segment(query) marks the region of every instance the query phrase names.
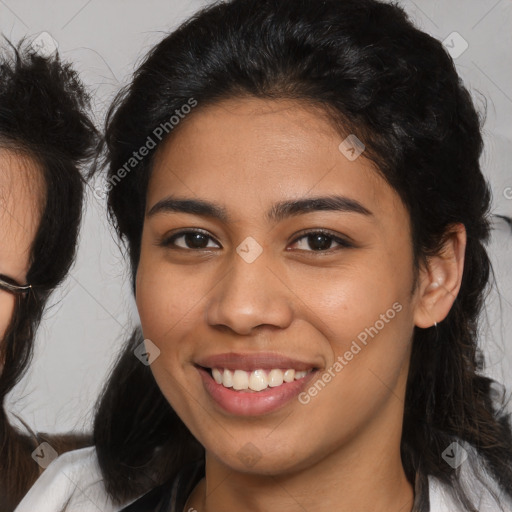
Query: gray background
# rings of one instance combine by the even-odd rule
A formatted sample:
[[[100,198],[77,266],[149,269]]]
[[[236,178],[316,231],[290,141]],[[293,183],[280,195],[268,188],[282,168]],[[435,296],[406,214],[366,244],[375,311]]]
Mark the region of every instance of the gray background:
[[[128,282],[126,268],[106,219],[104,202],[92,192],[103,185],[100,180],[90,185],[77,261],[65,283],[54,295],[37,336],[34,361],[27,375],[9,397],[6,406],[10,410],[13,423],[17,424],[16,414],[38,431],[88,430],[91,424],[93,405],[122,342],[138,319]],[[88,0],[0,0],[0,32],[14,42],[25,36],[43,41],[47,48],[54,39],[63,59],[72,61],[93,94],[96,122],[101,127],[105,110],[116,92],[125,84],[145,53],[169,31],[207,2],[198,0]],[[452,51],[460,53],[467,41],[467,49],[454,59],[458,70],[479,105],[483,106],[482,95],[487,99],[487,120],[485,126],[486,149],[482,161],[483,168],[492,185],[495,213],[512,215],[512,173],[510,169],[512,150],[512,0],[462,0],[450,1],[402,0],[401,4],[420,28],[452,47]],[[490,249],[500,292],[490,294],[482,335],[488,363],[487,373],[502,382],[512,391],[512,273],[510,269],[512,242],[512,230],[503,222],[496,222]]]

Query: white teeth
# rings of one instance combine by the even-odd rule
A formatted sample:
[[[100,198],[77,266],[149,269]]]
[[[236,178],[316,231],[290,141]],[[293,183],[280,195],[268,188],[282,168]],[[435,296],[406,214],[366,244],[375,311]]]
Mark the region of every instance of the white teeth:
[[[242,370],[235,370],[232,381],[233,383],[233,389],[238,390],[244,390],[248,389],[249,385],[249,373]]]
[[[264,370],[255,370],[250,374],[248,387],[254,391],[260,391],[268,387],[268,379],[266,374]]]
[[[285,383],[292,382],[303,378],[311,372],[306,370],[297,371],[293,369],[288,369],[284,371],[280,369],[273,369],[269,371],[260,369],[249,372],[242,370],[233,370],[212,368],[212,376],[215,381],[227,388],[232,388],[237,391],[250,390],[258,392],[266,389],[269,387],[277,387]]]
[[[218,384],[222,384],[223,380],[223,377],[219,369],[213,368],[212,371],[212,375],[214,379]]]
[[[269,372],[268,379],[268,385],[271,387],[275,387],[280,386],[283,382],[283,374],[282,370],[278,369],[273,369]]]
[[[289,369],[285,371],[283,378],[285,382],[291,382],[294,380],[295,374],[295,370],[291,369]]]
[[[225,387],[229,388],[234,386],[233,385],[233,372],[227,369],[225,369],[223,373],[222,380],[221,384]]]

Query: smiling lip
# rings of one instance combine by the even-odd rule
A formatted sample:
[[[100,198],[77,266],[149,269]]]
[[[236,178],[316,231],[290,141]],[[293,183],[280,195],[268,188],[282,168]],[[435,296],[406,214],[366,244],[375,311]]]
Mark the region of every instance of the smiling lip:
[[[314,364],[270,353],[244,354],[228,353],[208,357],[197,361],[195,366],[201,377],[205,391],[215,403],[226,412],[240,416],[250,416],[261,415],[276,411],[288,403],[300,393],[317,373],[317,369]],[[214,380],[210,372],[210,368],[220,368],[234,370],[243,370],[249,372],[259,369],[267,370],[278,369],[312,370],[305,377],[257,392],[247,390],[239,391],[225,387]]]
[[[298,371],[305,370],[310,370],[315,368],[315,364],[298,360],[272,353],[248,353],[244,354],[238,353],[224,353],[197,360],[196,364],[204,368],[220,368],[232,370],[238,369],[250,372],[259,369],[269,370],[274,369],[294,369]]]

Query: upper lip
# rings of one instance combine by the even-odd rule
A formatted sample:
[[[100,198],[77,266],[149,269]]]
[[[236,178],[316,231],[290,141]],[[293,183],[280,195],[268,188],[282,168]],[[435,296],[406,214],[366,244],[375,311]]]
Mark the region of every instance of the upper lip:
[[[233,370],[239,369],[240,370],[251,371],[259,369],[294,369],[299,371],[304,370],[316,369],[316,365],[310,362],[302,361],[278,354],[272,353],[263,353],[225,353],[210,356],[196,360],[195,363],[200,366],[206,368],[219,368]]]

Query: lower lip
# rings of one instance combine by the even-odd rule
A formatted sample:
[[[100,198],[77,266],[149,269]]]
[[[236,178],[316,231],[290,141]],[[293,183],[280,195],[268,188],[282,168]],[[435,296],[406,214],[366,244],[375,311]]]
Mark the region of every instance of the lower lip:
[[[317,371],[312,371],[303,378],[275,387],[269,387],[265,390],[257,392],[252,392],[236,391],[231,388],[227,388],[222,385],[217,383],[212,377],[209,372],[200,367],[197,367],[203,381],[204,388],[215,402],[223,409],[232,414],[244,416],[249,416],[260,415],[272,412],[278,410],[295,397],[303,390]]]

